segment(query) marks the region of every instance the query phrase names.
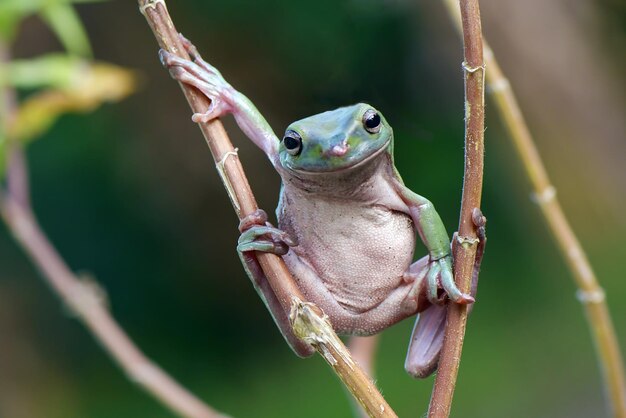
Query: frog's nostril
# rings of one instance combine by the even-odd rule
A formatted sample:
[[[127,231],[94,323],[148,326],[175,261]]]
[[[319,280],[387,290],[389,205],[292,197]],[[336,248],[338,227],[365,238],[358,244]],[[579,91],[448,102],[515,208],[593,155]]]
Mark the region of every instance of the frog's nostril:
[[[335,156],[339,157],[344,156],[347,152],[349,147],[347,143],[343,143],[332,147],[329,153],[331,156]]]

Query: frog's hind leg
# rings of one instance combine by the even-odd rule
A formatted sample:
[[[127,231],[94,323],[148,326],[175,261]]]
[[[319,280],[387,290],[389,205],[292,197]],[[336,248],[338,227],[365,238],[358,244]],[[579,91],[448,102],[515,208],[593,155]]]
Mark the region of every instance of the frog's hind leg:
[[[416,310],[428,306],[422,313],[418,314],[409,344],[407,356],[405,363],[405,370],[415,378],[425,378],[435,371],[437,366],[445,329],[446,313],[447,305],[429,304],[429,300],[438,299],[438,294],[429,294],[434,289],[436,293],[439,286],[429,283],[433,278],[428,276],[433,272],[429,268],[429,256],[425,256],[412,264],[404,275],[405,281],[412,281],[411,291],[403,302],[407,309],[411,306]]]
[[[447,312],[447,305],[432,305],[418,316],[412,333],[405,364],[405,370],[412,376],[416,378],[426,378],[436,370],[443,342]]]
[[[296,337],[292,331],[288,315],[283,309],[259,263],[255,254],[256,251],[269,252],[282,256],[288,249],[285,241],[289,241],[282,231],[270,226],[258,226],[257,222],[265,223],[267,216],[261,210],[243,220],[239,227],[242,232],[237,248],[242,263],[256,290],[268,309],[286,341],[295,353],[301,357],[307,357],[313,354],[313,348]]]

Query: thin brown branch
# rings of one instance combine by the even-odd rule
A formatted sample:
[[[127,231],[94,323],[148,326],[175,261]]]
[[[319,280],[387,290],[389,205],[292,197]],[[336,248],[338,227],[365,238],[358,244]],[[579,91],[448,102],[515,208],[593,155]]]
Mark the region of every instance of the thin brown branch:
[[[458,239],[454,254],[454,269],[455,281],[462,292],[469,292],[478,240],[472,217],[473,210],[480,207],[482,188],[484,148],[484,70],[482,37],[480,13],[478,0],[460,0],[464,46],[465,94],[465,165],[463,191]],[[440,361],[429,408],[429,417],[449,417],[459,368],[468,314],[468,305],[449,303],[446,329]]]
[[[295,334],[313,346],[330,365],[353,395],[372,417],[395,417],[396,415],[378,391],[371,380],[352,359],[348,350],[337,336],[319,308],[306,301],[280,257],[267,253],[257,253],[257,257],[271,287],[285,312],[289,312]],[[220,121],[215,120],[199,124],[238,217],[242,219],[256,211],[258,207],[236,152]],[[189,59],[183,47],[163,0],[138,0],[139,6],[154,34],[160,47],[185,59]],[[182,89],[194,113],[202,113],[206,111],[210,102],[194,88],[181,84]]]
[[[556,189],[552,185],[511,86],[500,67],[486,40],[484,44],[485,62],[488,70],[486,77],[488,91],[493,97],[496,109],[502,118],[532,186],[534,199],[539,206],[550,231],[554,237],[572,274],[578,289],[578,298],[585,308],[589,324],[603,375],[606,390],[614,417],[626,418],[626,379],[618,341],[603,291],[584,251],[565,215],[556,196]],[[457,29],[461,32],[461,20],[454,0],[445,0],[445,4]]]
[[[182,386],[144,355],[114,320],[107,308],[104,292],[94,281],[78,278],[71,271],[42,231],[33,214],[30,206],[29,185],[27,164],[20,144],[14,141],[8,141],[10,148],[7,167],[7,193],[0,191],[0,214],[22,248],[41,272],[43,277],[64,302],[85,325],[103,347],[120,366],[131,380],[139,385],[180,416],[188,418],[213,418],[226,417],[205,404]],[[16,110],[15,92],[10,87],[5,87],[0,92],[2,107],[0,128],[5,132],[9,120]],[[8,62],[8,52],[4,44],[0,44],[0,56],[3,62]]]

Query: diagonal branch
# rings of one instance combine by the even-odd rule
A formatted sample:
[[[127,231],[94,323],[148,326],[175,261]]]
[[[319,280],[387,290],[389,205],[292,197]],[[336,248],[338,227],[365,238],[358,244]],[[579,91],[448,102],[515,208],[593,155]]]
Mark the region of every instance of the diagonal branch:
[[[353,395],[372,417],[395,417],[396,415],[376,388],[372,381],[352,359],[348,350],[334,332],[328,321],[319,308],[307,302],[280,257],[269,253],[257,253],[257,257],[271,287],[285,312],[290,312],[290,318],[294,332],[298,337],[311,344],[330,365]],[[257,211],[258,207],[236,152],[220,121],[214,120],[198,124],[205,138],[235,210],[240,220]],[[185,59],[189,58],[181,44],[179,37],[167,10],[164,0],[138,0],[140,9],[146,18],[161,48]],[[205,113],[210,102],[194,88],[181,84],[181,88],[194,113]]]
[[[496,109],[502,118],[532,186],[534,199],[539,206],[550,231],[555,239],[578,288],[577,298],[584,305],[603,375],[605,385],[614,417],[626,418],[626,379],[618,341],[603,291],[584,251],[569,223],[556,196],[556,191],[550,180],[510,84],[500,67],[490,47],[485,41],[485,60],[489,70],[486,78],[488,90],[493,96]],[[460,17],[454,0],[445,0],[445,4],[457,30],[461,30]]]
[[[478,0],[460,0],[464,46],[464,60],[462,65],[465,73],[465,167],[459,231],[454,253],[454,274],[457,285],[462,292],[470,292],[471,279],[478,241],[476,230],[472,218],[473,210],[480,207],[483,174],[484,146],[484,74],[483,51],[480,12]],[[449,417],[450,410],[458,373],[468,314],[468,305],[449,303],[446,329],[440,361],[429,408],[429,417]]]

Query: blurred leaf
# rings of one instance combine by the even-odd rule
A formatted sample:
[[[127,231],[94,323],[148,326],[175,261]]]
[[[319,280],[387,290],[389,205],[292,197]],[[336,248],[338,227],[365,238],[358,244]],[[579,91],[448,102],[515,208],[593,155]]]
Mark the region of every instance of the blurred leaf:
[[[40,12],[45,8],[68,5],[74,3],[87,3],[103,1],[105,0],[0,0],[0,36],[6,41],[10,41],[13,37],[20,22],[25,17]]]
[[[0,35],[5,41],[9,41],[12,39],[21,20],[25,17],[36,12],[43,5],[46,0],[0,0]]]
[[[70,78],[71,82],[64,88],[55,88],[37,93],[24,100],[19,108],[16,116],[9,128],[8,136],[23,141],[30,141],[47,130],[62,114],[72,112],[85,112],[92,111],[104,102],[113,102],[121,100],[129,95],[135,90],[137,77],[132,71],[113,65],[102,63],[91,64],[84,62],[76,69],[76,74]]]
[[[40,13],[43,20],[48,24],[58,37],[67,51],[72,54],[84,57],[91,57],[92,53],[90,44],[86,32],[80,19],[73,7],[67,4],[54,4],[43,8]]]
[[[67,88],[77,81],[73,80],[81,75],[88,63],[80,58],[62,54],[55,53],[45,55],[35,58],[23,60],[15,60],[3,66],[0,66],[0,87],[7,84],[17,88]]]
[[[5,174],[6,162],[6,139],[4,135],[0,129],[0,180],[4,179]]]
[[[0,39],[8,43],[10,41],[11,41],[16,31],[20,16],[19,14],[14,12],[8,11],[3,11],[2,5],[0,5]]]

